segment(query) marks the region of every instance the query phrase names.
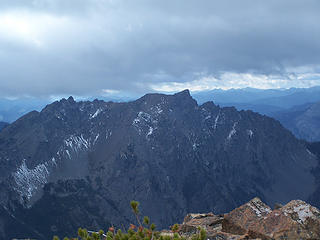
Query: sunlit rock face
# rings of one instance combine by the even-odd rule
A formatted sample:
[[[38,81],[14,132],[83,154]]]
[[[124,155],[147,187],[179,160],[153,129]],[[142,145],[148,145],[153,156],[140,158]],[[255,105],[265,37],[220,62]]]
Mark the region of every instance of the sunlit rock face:
[[[284,206],[273,210],[258,198],[254,198],[245,204],[223,215],[216,215],[212,213],[204,214],[190,214],[185,217],[184,221],[181,225],[179,231],[181,235],[190,236],[198,231],[199,226],[207,231],[207,239],[220,240],[261,239],[266,240],[299,239],[303,240],[312,239],[320,239],[320,210],[301,200],[292,200]]]
[[[272,205],[277,202],[285,203],[292,199],[306,200],[316,189],[316,174],[313,169],[317,166],[317,157],[277,121],[250,111],[238,111],[234,108],[221,108],[210,101],[199,106],[187,90],[173,95],[149,94],[135,101],[127,103],[117,103],[100,101],[86,102],[75,102],[72,97],[48,105],[40,112],[31,112],[4,129],[0,134],[0,201],[6,224],[2,225],[0,233],[4,239],[26,237],[13,229],[15,225],[27,230],[28,236],[40,239],[48,239],[54,234],[69,235],[80,226],[93,229],[106,228],[111,224],[120,226],[134,220],[128,203],[134,199],[140,201],[143,214],[148,215],[160,227],[166,227],[181,220],[189,212],[208,212],[223,213],[237,207],[255,196],[259,196],[268,204]]]

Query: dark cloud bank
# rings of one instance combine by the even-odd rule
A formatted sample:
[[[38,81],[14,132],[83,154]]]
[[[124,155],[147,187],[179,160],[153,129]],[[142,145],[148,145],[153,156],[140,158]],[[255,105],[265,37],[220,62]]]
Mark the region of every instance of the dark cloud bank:
[[[0,96],[18,96],[22,95],[41,96],[71,94],[81,95],[100,94],[104,88],[107,95],[119,91],[140,93],[161,89],[161,84],[166,83],[169,89],[172,83],[190,86],[196,81],[203,78],[216,79],[216,86],[232,87],[236,80],[228,81],[228,75],[221,77],[224,73],[241,74],[250,74],[252,86],[261,87],[258,79],[271,76],[271,80],[288,79],[289,83],[282,87],[293,86],[303,80],[308,86],[308,81],[315,85],[320,81],[320,29],[318,25],[320,21],[320,1],[310,0],[228,1],[218,1],[206,0],[202,1],[170,0],[155,1],[141,0],[136,1],[112,0],[54,0],[27,0],[0,2]],[[210,81],[200,82],[196,84],[210,84]],[[282,88],[281,81],[277,86]]]

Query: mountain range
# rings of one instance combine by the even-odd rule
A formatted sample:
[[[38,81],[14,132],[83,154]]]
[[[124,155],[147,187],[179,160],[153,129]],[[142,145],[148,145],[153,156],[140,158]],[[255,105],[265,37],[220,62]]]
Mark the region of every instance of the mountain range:
[[[269,115],[281,122],[284,126],[294,133],[298,138],[306,140],[312,142],[316,141],[320,141],[320,101],[315,103],[309,104],[305,104],[301,106],[297,106],[287,110],[278,112],[275,112]]]
[[[221,106],[233,106],[240,110],[252,110],[263,114],[267,114],[289,109],[295,106],[302,105],[309,103],[314,103],[320,101],[320,87],[312,87],[308,88],[273,89],[257,89],[253,88],[231,89],[228,90],[216,89],[208,91],[192,92],[191,94],[200,105],[208,101],[212,101]],[[48,99],[33,97],[34,98],[21,97],[23,98],[0,98],[0,121],[12,122],[27,113],[33,110],[40,110],[52,101]],[[122,102],[132,101],[138,98],[137,94],[130,93],[108,96],[98,96],[92,97],[80,96],[75,99],[89,100],[91,101],[97,98],[105,101]]]
[[[319,109],[320,99],[320,87],[314,87],[310,88],[272,89],[263,90],[248,88],[241,89],[219,90],[215,90],[196,93],[192,95],[200,102],[207,101],[212,101],[222,106],[233,106],[240,110],[251,110],[274,118],[278,120],[298,138],[310,141],[320,141],[320,135],[319,131],[320,127],[320,113]]]
[[[193,93],[193,97],[200,103],[203,103],[207,101],[213,101],[217,104],[223,106],[235,106],[239,110],[252,110],[266,115],[277,111],[289,109],[296,106],[320,101],[320,86],[308,88],[273,89],[256,89],[252,88],[232,89],[226,90],[216,89],[208,91],[204,91]]]
[[[319,120],[320,114],[317,110],[316,104],[320,102],[320,87],[313,87],[309,88],[272,89],[265,90],[261,89],[248,88],[224,90],[216,89],[208,91],[195,92],[191,95],[201,104],[208,101],[213,101],[218,105],[224,107],[229,107],[233,106],[240,110],[251,110],[274,118],[278,120],[298,138],[310,141],[320,141],[319,130]],[[0,101],[0,121],[12,122],[23,115],[33,110],[40,110],[51,101],[47,99],[34,98],[8,99],[2,98]],[[126,97],[124,95],[114,96],[99,96],[98,98],[105,101],[124,102],[131,101],[137,97],[131,94]],[[93,100],[93,98],[81,97],[79,99]]]
[[[52,102],[51,98],[31,97],[22,97],[20,98],[0,98],[0,121],[11,123],[31,111],[35,110],[40,111],[48,104]],[[132,96],[131,97],[119,96],[110,97],[102,96],[96,96],[100,99],[107,101],[121,102],[137,99]],[[96,98],[83,96],[78,99],[93,100]]]
[[[111,225],[122,226],[133,220],[128,205],[132,199],[141,201],[143,212],[151,217],[159,227],[165,227],[180,221],[188,212],[207,212],[224,213],[257,196],[268,204],[285,203],[292,199],[310,200],[318,207],[320,200],[320,173],[317,156],[312,148],[296,138],[277,121],[269,117],[250,111],[239,111],[232,107],[220,107],[212,102],[207,102],[200,105],[191,97],[189,91],[185,90],[174,95],[148,94],[137,100],[125,103],[106,102],[97,100],[77,102],[71,97],[50,104],[40,111],[32,111],[0,131],[0,239],[31,237],[39,239],[47,239],[56,234],[69,235],[80,226],[95,229],[106,228]]]
[[[16,120],[25,114],[26,114],[31,111],[36,110],[40,111],[45,105],[49,103],[49,101],[48,100],[33,98],[20,98],[14,99],[0,98],[0,121],[6,122],[10,123]]]

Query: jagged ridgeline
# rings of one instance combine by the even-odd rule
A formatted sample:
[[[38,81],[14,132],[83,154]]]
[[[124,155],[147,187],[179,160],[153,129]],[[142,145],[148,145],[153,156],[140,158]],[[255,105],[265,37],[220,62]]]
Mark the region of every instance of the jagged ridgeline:
[[[173,95],[149,94],[135,101],[127,103],[118,103],[99,101],[75,102],[72,97],[55,102],[47,106],[40,112],[31,112],[0,131],[0,239],[31,237],[39,239],[49,239],[56,234],[68,236],[81,226],[90,229],[107,229],[110,225],[118,226],[127,225],[134,220],[127,204],[134,198],[142,204],[142,211],[152,219],[160,229],[180,221],[188,212],[207,212],[224,213],[257,196],[272,206],[276,202],[285,203],[292,199],[312,200],[315,205],[319,204],[319,194],[314,195],[318,181],[317,158],[306,147],[304,143],[298,140],[276,120],[250,111],[238,111],[234,108],[221,108],[210,101],[199,106],[187,90]]]

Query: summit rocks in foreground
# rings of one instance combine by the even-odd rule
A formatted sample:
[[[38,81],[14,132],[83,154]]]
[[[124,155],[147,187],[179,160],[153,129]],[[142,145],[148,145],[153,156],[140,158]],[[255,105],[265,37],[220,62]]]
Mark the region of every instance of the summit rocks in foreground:
[[[112,224],[116,226],[125,226],[134,221],[128,205],[132,199],[139,201],[143,207],[141,211],[152,219],[160,229],[180,221],[188,212],[204,212],[213,211],[217,213],[227,212],[258,195],[270,206],[277,202],[285,203],[293,199],[311,200],[319,205],[320,194],[313,193],[319,193],[320,179],[317,157],[308,150],[304,143],[297,139],[276,120],[250,111],[238,111],[233,107],[222,108],[209,101],[199,106],[187,90],[173,95],[148,94],[135,101],[126,103],[118,103],[99,101],[76,102],[72,97],[55,102],[47,106],[40,112],[33,111],[3,129],[0,134],[0,239],[23,238],[49,239],[54,235],[64,236],[73,234],[75,229],[82,227],[89,229],[106,229]]]
[[[221,215],[215,215],[211,213],[207,214],[190,214],[186,216],[183,223],[180,227],[180,233],[184,235],[189,236],[197,231],[198,226],[207,230],[208,239],[215,240],[228,240],[253,239],[272,240],[295,239],[305,240],[310,239],[320,239],[320,211],[316,208],[300,200],[294,200],[282,207],[273,210],[258,198],[252,200],[227,214]]]

